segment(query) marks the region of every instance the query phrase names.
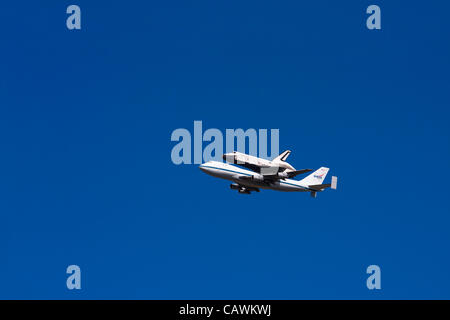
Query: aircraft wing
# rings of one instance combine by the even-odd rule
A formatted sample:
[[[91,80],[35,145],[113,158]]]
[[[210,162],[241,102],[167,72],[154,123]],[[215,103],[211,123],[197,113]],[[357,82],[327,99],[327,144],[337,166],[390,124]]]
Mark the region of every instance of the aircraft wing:
[[[235,177],[235,178],[243,180],[252,180],[252,176],[241,175],[237,175],[233,177]]]
[[[273,174],[273,170],[269,170],[272,168],[269,168],[268,173],[264,174],[264,170],[261,170],[262,174],[256,174],[252,176],[242,175],[236,175],[236,178],[244,180],[261,180],[259,181],[266,180],[277,180],[281,179],[292,178],[300,174],[301,174],[312,171],[311,169],[306,169],[291,171],[277,172],[279,173]]]
[[[311,169],[300,169],[302,170],[289,171],[285,173],[288,175],[288,178],[292,178],[300,174],[307,173],[307,172],[311,172],[313,170]]]
[[[269,174],[263,175],[265,179],[275,180],[280,179],[292,178],[300,174],[306,173],[312,171],[312,169],[303,169],[299,170],[291,171],[286,171],[275,174]]]

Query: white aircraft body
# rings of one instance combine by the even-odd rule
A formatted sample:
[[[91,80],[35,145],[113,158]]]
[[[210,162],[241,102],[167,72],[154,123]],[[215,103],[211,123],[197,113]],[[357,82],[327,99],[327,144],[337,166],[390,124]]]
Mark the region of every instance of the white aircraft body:
[[[245,154],[235,151],[231,153],[227,153],[223,155],[223,159],[228,162],[236,164],[241,165],[251,170],[266,174],[275,174],[280,171],[286,170],[291,171],[296,171],[290,164],[285,161],[291,152],[290,150],[287,150],[272,160],[268,160]]]
[[[225,163],[214,161],[207,162],[199,166],[202,171],[212,176],[235,182],[229,186],[241,193],[249,194],[253,191],[259,192],[259,189],[269,189],[281,191],[285,191],[310,192],[312,197],[316,197],[317,193],[329,187],[336,190],[337,184],[337,177],[332,177],[331,184],[322,184],[330,168],[322,167],[300,181],[288,179],[300,174],[312,171],[311,169],[296,170],[289,164],[285,161],[290,152],[289,149],[271,161],[235,152],[222,156],[226,160],[248,168],[253,168],[249,170]]]

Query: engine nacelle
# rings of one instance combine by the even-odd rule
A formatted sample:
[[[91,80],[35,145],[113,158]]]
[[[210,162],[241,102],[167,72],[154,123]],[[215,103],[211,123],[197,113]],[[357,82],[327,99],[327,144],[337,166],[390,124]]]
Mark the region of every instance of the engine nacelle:
[[[278,177],[283,179],[288,178],[288,174],[285,172],[278,172]]]
[[[232,184],[231,183],[230,188],[234,190],[239,190],[240,188],[241,187],[237,184]]]
[[[251,179],[255,181],[263,181],[264,179],[263,175],[259,174],[256,174],[252,175]]]

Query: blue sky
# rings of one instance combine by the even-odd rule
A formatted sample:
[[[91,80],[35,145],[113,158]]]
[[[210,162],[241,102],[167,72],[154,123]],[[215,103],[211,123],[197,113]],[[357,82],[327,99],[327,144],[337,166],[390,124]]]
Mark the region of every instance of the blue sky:
[[[313,1],[218,1],[112,2],[78,1],[2,3],[0,13],[2,40],[0,71],[0,194],[0,245],[2,256],[0,267],[0,298],[82,299],[450,299],[449,173],[450,31],[448,24],[449,3],[442,1]],[[194,165],[175,166],[170,159],[172,131],[177,128],[193,129],[194,119],[203,121],[203,128],[279,128],[281,150],[291,149],[290,163],[297,168],[331,167],[330,174],[339,176],[339,190],[323,192],[315,200],[306,194],[266,191],[249,196],[230,191],[228,182],[205,175]],[[82,269],[82,291],[66,290],[66,266],[77,263]],[[382,13],[382,30],[372,32],[365,27],[366,7],[378,3]],[[69,32],[65,25],[67,5],[78,4],[82,12],[82,30]],[[365,268],[372,264],[381,266],[381,291],[367,290]]]

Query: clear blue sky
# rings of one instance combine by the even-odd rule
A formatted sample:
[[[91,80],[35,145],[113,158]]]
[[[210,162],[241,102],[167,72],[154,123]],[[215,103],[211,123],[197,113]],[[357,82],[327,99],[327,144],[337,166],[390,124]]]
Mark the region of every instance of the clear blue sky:
[[[1,48],[0,53],[0,253],[0,298],[115,299],[333,299],[450,298],[449,224],[450,104],[450,29],[448,19],[450,4],[445,1],[168,1],[123,1],[7,1],[0,5]],[[323,192],[316,200],[306,194],[266,191],[249,196],[230,191],[228,182],[205,175],[195,166],[175,166],[170,159],[170,133],[177,128],[192,129],[194,120],[202,120],[205,128],[280,128],[280,149],[294,150],[289,160],[296,168],[331,167],[330,173],[339,177],[339,190]],[[82,290],[78,293],[65,289],[67,265],[78,264],[82,271]],[[377,3],[382,9],[382,31],[370,31],[365,27],[366,7]],[[82,31],[69,31],[66,27],[66,6],[77,3],[82,9]],[[373,263],[381,267],[382,291],[367,290],[365,269]]]

